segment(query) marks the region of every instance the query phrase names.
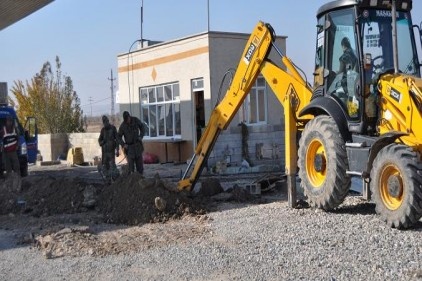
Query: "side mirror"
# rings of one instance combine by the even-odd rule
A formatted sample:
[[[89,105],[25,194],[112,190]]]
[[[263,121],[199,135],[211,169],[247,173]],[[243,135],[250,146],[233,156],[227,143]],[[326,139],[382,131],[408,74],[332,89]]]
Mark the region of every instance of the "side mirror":
[[[415,27],[418,31],[419,33],[421,48],[422,46],[422,21],[418,27],[418,25],[414,25],[412,26],[413,30],[414,31]],[[422,67],[422,62],[418,62],[416,65],[416,67]],[[416,34],[414,33],[414,37],[416,37]]]

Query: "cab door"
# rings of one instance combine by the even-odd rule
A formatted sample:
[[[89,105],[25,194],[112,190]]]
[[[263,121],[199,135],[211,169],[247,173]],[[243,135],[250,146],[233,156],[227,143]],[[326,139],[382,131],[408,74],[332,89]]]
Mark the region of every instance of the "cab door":
[[[335,99],[343,108],[349,120],[360,121],[361,102],[359,90],[360,76],[359,60],[357,53],[358,49],[355,27],[355,14],[353,8],[329,12],[327,16],[329,23],[329,27],[327,30],[327,38],[330,48],[327,48],[326,54],[327,58],[327,67],[330,71],[330,75],[325,77],[329,95]]]
[[[38,131],[35,117],[28,117],[25,124],[25,139],[27,146],[28,163],[35,163],[38,151]]]

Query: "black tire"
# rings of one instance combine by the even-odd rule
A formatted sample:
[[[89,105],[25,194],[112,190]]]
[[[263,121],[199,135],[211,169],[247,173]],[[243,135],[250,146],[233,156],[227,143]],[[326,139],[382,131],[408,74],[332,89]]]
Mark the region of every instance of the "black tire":
[[[381,217],[389,226],[401,229],[408,228],[415,224],[422,216],[422,166],[417,153],[405,145],[392,144],[383,148],[378,154],[374,161],[371,173],[371,190],[376,207],[376,211]]]
[[[301,181],[301,185],[308,200],[311,206],[323,209],[327,211],[335,208],[341,204],[347,195],[351,184],[351,180],[350,176],[346,174],[348,167],[347,154],[344,141],[334,120],[329,116],[317,116],[306,125],[299,142],[298,160],[299,174]]]

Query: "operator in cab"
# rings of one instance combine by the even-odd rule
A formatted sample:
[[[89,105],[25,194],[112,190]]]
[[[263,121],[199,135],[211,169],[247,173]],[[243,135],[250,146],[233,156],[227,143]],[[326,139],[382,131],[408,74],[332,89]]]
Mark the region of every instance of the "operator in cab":
[[[346,93],[347,93],[347,71],[351,70],[355,70],[355,69],[357,62],[357,58],[351,46],[350,41],[347,37],[344,37],[341,41],[341,45],[343,52],[339,59],[340,65],[339,70],[337,74],[342,74],[341,85]]]

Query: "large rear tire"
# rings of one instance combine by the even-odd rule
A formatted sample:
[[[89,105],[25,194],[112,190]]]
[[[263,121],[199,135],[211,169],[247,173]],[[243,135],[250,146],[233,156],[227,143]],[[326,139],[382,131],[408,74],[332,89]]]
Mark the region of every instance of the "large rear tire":
[[[348,167],[347,154],[344,141],[336,124],[332,117],[326,116],[318,116],[308,122],[302,134],[299,144],[298,159],[299,175],[301,180],[301,184],[311,206],[323,209],[328,211],[333,209],[340,205],[344,200],[349,190],[351,183],[351,178],[346,173]]]
[[[417,153],[405,145],[392,144],[383,148],[378,154],[374,161],[371,173],[371,190],[376,207],[376,211],[389,226],[401,229],[410,227],[416,223],[422,216],[422,166]]]

